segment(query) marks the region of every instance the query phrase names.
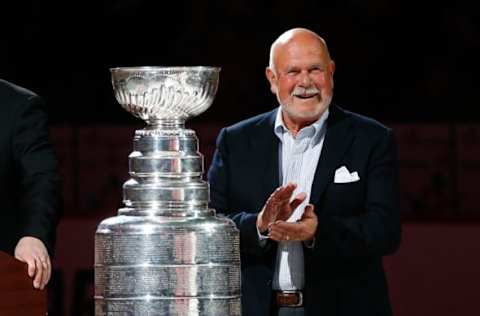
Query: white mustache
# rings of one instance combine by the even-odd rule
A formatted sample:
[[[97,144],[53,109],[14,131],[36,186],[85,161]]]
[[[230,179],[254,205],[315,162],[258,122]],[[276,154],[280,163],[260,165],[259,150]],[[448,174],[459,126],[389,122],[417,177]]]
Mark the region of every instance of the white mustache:
[[[306,88],[297,86],[292,93],[292,96],[307,96],[317,94],[321,92],[315,87]]]

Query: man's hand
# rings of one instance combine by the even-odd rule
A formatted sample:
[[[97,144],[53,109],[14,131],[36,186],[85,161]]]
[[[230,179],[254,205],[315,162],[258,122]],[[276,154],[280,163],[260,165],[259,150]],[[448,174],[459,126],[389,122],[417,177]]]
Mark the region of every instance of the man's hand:
[[[306,193],[299,193],[291,202],[290,199],[297,185],[293,183],[288,183],[287,185],[277,188],[270,196],[257,218],[257,226],[260,232],[262,233],[267,231],[269,225],[278,220],[286,221],[297,207],[306,199]]]
[[[38,289],[43,290],[50,278],[51,274],[51,262],[46,248],[42,241],[34,237],[24,237],[19,240],[14,252],[15,258],[28,264],[28,274],[33,280],[33,286]]]
[[[301,219],[297,222],[288,222],[281,220],[279,220],[269,225],[269,232],[268,237],[273,240],[278,241],[311,241],[314,237],[317,229],[318,223],[318,219],[314,211],[314,207],[312,204],[308,204],[305,208],[304,214]]]

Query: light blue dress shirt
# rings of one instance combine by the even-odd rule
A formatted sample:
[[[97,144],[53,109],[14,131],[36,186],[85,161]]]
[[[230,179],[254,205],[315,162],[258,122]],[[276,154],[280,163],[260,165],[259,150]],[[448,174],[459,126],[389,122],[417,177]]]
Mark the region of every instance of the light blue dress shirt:
[[[292,196],[293,197],[302,192],[306,194],[306,200],[296,208],[288,221],[295,222],[302,218],[305,206],[309,203],[312,184],[325,137],[326,127],[326,123],[329,113],[328,108],[317,121],[310,125],[301,129],[294,138],[284,123],[282,117],[281,106],[277,112],[274,130],[275,133],[280,140],[279,145],[279,152],[280,182],[284,185],[290,182],[296,183],[297,187]],[[272,287],[275,290],[302,290],[304,287],[304,265],[303,246],[301,242],[291,241],[279,242],[274,276]]]

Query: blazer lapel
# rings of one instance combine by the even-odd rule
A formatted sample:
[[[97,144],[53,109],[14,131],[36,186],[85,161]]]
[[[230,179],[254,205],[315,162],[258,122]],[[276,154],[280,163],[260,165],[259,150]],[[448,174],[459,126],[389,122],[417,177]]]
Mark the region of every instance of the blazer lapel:
[[[253,148],[252,152],[258,155],[258,168],[259,181],[263,181],[263,187],[268,196],[280,185],[279,180],[279,153],[278,155],[279,140],[274,131],[274,127],[277,110],[270,111],[265,118],[257,124],[257,130],[252,130],[253,134],[251,135]]]
[[[344,111],[333,104],[330,108],[330,114],[327,120],[327,129],[322,150],[315,173],[314,180],[312,185],[310,203],[316,204],[320,199],[328,184],[333,181],[335,169],[337,168],[340,161],[353,140],[354,134],[352,131],[352,122]]]

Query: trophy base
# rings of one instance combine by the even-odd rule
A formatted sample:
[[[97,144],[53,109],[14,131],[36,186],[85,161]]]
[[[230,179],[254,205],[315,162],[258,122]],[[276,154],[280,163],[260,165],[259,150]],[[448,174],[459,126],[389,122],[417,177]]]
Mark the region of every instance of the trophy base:
[[[219,297],[213,298],[207,297],[203,298],[199,297],[191,298],[185,297],[183,298],[168,299],[154,298],[146,298],[131,300],[123,300],[119,301],[111,300],[96,300],[95,307],[95,315],[100,316],[130,316],[137,315],[160,316],[223,316],[227,315],[234,316],[241,316],[240,307],[240,297]]]

